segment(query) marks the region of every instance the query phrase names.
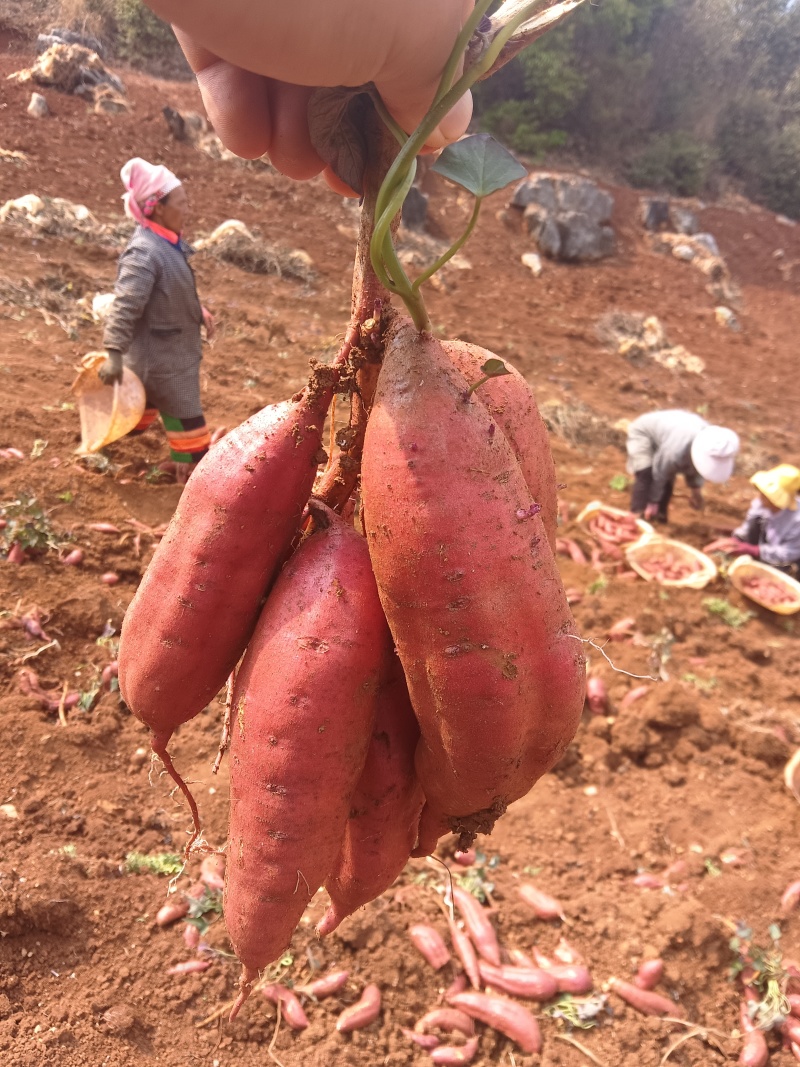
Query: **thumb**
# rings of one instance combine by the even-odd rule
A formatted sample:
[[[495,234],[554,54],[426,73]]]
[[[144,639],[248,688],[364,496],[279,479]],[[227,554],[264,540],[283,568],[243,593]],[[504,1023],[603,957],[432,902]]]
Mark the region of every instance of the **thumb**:
[[[384,103],[392,116],[407,133],[412,133],[423,119],[433,100],[438,87],[438,82],[418,89],[411,95],[406,81],[400,84],[393,82],[376,83],[376,86]],[[459,139],[466,131],[471,120],[473,107],[472,94],[468,91],[446,115],[426,141],[426,147],[433,149],[439,149]]]

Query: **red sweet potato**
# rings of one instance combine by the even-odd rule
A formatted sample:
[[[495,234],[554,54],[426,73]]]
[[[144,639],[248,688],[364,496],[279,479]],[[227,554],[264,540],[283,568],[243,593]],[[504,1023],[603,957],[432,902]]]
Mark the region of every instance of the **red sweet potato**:
[[[346,1008],[338,1017],[336,1025],[336,1030],[341,1033],[347,1033],[357,1029],[362,1029],[374,1022],[380,1013],[382,999],[380,989],[375,983],[367,985],[364,989],[360,1000]]]
[[[454,950],[462,965],[471,985],[475,989],[480,989],[480,977],[476,952],[469,934],[448,916],[448,924]]]
[[[281,954],[310,899],[332,870],[344,832],[352,794],[363,769],[372,726],[378,680],[385,656],[387,634],[364,539],[322,504],[311,505],[319,528],[301,544],[281,573],[267,601],[238,675],[233,695],[230,764],[231,806],[224,909],[229,935],[243,967],[242,990],[234,1014],[246,997],[256,972]],[[227,436],[216,448],[223,449]]]
[[[339,992],[346,986],[350,973],[349,971],[339,971],[330,973],[302,986],[295,987],[296,992],[320,1000]]]
[[[472,1017],[497,1030],[516,1042],[524,1052],[538,1053],[542,1046],[541,1035],[536,1018],[523,1006],[507,999],[473,992],[466,992],[453,997],[452,1004]]]
[[[343,841],[335,867],[325,883],[332,904],[317,926],[317,933],[322,937],[335,929],[344,918],[377,897],[391,885],[406,865],[416,840],[419,818],[424,799],[414,768],[414,755],[419,736],[419,729],[410,702],[402,669],[389,644],[387,648],[387,669],[378,693],[376,712],[366,763],[352,799]]]
[[[476,833],[487,833],[512,801],[521,798],[561,756],[576,730],[584,699],[585,662],[547,537],[516,459],[504,435],[490,432],[493,422],[484,405],[466,396],[467,384],[440,342],[397,320],[388,330],[386,354],[368,427],[362,469],[363,502],[370,554],[384,608],[399,653],[422,734],[416,757],[417,773],[426,797],[415,855],[429,854],[442,834],[457,832],[461,850],[470,846]]]
[[[486,985],[521,998],[545,1001],[554,996],[559,988],[556,978],[548,971],[540,968],[526,968],[510,965],[494,966],[481,960],[479,964],[481,978]]]
[[[454,903],[462,917],[466,928],[480,956],[491,964],[499,966],[501,958],[498,938],[486,911],[478,900],[469,892],[457,886],[453,886],[452,891]]]
[[[484,405],[508,441],[517,460],[533,499],[541,505],[541,517],[551,550],[555,552],[555,542],[557,523],[557,480],[546,427],[538,409],[533,389],[522,375],[508,360],[503,358],[508,374],[490,379],[478,387],[473,396]],[[465,342],[444,342],[443,346],[455,366],[471,385],[485,376],[480,368],[490,359],[496,358],[487,350]]]
[[[300,399],[265,408],[228,435],[208,453],[190,479],[124,619],[119,650],[119,687],[126,705],[153,732],[153,748],[162,755],[173,731],[201,711],[223,686],[255,628],[261,602],[294,537],[314,479],[321,448],[321,434],[333,388],[329,384],[321,389],[308,388]]]
[[[443,939],[436,929],[426,924],[414,924],[409,929],[409,938],[431,967],[438,970],[450,961],[451,957]]]

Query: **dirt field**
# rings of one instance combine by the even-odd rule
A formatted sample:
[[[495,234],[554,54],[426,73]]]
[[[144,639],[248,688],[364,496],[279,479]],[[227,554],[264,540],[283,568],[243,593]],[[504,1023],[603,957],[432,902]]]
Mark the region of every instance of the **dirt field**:
[[[179,853],[188,826],[186,810],[138,751],[147,735],[110,693],[60,719],[19,690],[20,669],[35,669],[47,689],[90,693],[113,654],[113,639],[155,543],[146,532],[137,544],[131,518],[152,528],[170,519],[179,490],[152,480],[153,466],[167,455],[160,432],[109,447],[103,469],[77,461],[78,421],[68,390],[80,355],[99,346],[101,330],[75,303],[112,286],[117,250],[92,239],[39,238],[6,224],[0,228],[0,448],[19,448],[26,458],[0,459],[0,504],[32,495],[61,539],[86,553],[83,567],[64,567],[55,550],[19,566],[0,562],[2,729],[0,836],[0,1059],[13,1067],[261,1065],[272,1060],[288,1067],[395,1067],[431,1061],[400,1033],[436,1002],[453,971],[432,972],[409,942],[406,927],[424,919],[445,930],[436,892],[445,882],[441,866],[413,860],[397,886],[320,944],[310,932],[325,903],[319,894],[294,940],[283,980],[300,985],[318,966],[350,969],[346,993],[308,1008],[310,1027],[298,1035],[276,1025],[273,1005],[255,996],[234,1024],[203,1023],[233,997],[238,971],[220,922],[208,930],[212,966],[200,975],[168,977],[167,968],[190,957],[177,928],[159,929],[153,921],[168,892],[168,877],[127,872],[128,854]],[[534,920],[514,888],[527,878],[562,900],[568,938],[588,960],[598,989],[611,976],[629,979],[643,957],[663,956],[667,974],[660,988],[696,1027],[641,1016],[612,995],[597,1028],[572,1032],[554,1018],[542,1018],[546,1067],[656,1067],[682,1036],[668,1063],[712,1067],[738,1057],[738,1001],[726,920],[746,923],[766,948],[784,887],[800,875],[793,853],[800,812],[782,782],[782,766],[800,742],[800,627],[754,607],[722,580],[704,592],[668,590],[563,560],[564,583],[582,595],[574,610],[584,636],[603,644],[610,624],[632,615],[636,637],[606,647],[618,669],[664,679],[618,716],[587,718],[564,761],[479,844],[491,865],[495,924],[503,946],[552,951],[562,928]],[[427,300],[437,330],[485,345],[518,365],[571,434],[552,437],[568,526],[592,498],[625,507],[626,495],[608,484],[625,469],[614,423],[654,407],[685,406],[739,430],[745,447],[741,469],[728,487],[710,487],[703,517],[690,511],[683,487],[675,499],[672,532],[699,547],[738,521],[751,496],[746,477],[762,463],[800,460],[798,361],[800,230],[744,204],[704,208],[701,222],[717,239],[741,294],[738,334],[716,324],[706,277],[689,265],[650,251],[637,222],[638,196],[614,187],[618,253],[600,266],[547,265],[538,279],[519,263],[530,242],[500,219],[504,194],[491,201],[465,254],[472,269],[451,272]],[[204,357],[204,406],[211,426],[234,425],[266,403],[287,397],[305,381],[309,357],[330,358],[347,324],[356,211],[316,182],[298,186],[266,170],[213,161],[169,137],[161,106],[197,108],[195,89],[125,74],[133,110],[118,116],[95,115],[81,99],[46,93],[53,117],[36,121],[25,114],[29,90],[5,80],[27,57],[0,54],[0,148],[26,153],[28,165],[0,160],[0,202],[32,192],[85,204],[101,222],[120,221],[118,167],[133,154],[165,161],[184,178],[192,201],[194,234],[236,217],[280,247],[306,251],[314,261],[312,282],[253,275],[199,253],[195,262],[201,296],[219,318],[219,337]],[[195,788],[212,843],[224,843],[227,815],[227,772],[211,777],[222,711],[218,702],[177,734],[172,756]],[[657,314],[670,340],[706,361],[705,375],[679,374],[652,362],[636,367],[602,344],[597,321],[613,311]],[[352,1037],[335,1034],[335,1018],[368,981],[380,984],[384,999],[380,1020]],[[455,238],[468,210],[450,189],[433,184],[432,230]],[[476,1064],[531,1065],[509,1040],[484,1029]],[[606,679],[614,705],[638,682],[617,671],[589,646],[590,671]],[[680,858],[689,868],[664,891],[634,886],[637,873],[661,871]],[[785,956],[800,957],[800,917],[780,922]],[[703,603],[711,595],[750,615],[734,628]],[[30,637],[12,621],[37,606],[47,639]],[[770,1035],[774,1064],[794,1062]],[[112,569],[122,580],[110,588],[99,577]],[[737,865],[721,861],[727,849],[740,849]],[[89,529],[97,522],[114,524],[117,534]],[[584,407],[598,418],[587,430]]]

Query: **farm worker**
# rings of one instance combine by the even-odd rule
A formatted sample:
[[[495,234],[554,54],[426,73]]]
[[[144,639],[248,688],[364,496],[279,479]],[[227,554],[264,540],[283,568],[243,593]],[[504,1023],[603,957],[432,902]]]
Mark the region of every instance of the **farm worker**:
[[[634,420],[629,426],[627,438],[628,469],[634,476],[630,510],[648,520],[667,522],[668,509],[677,475],[682,474],[690,491],[690,505],[698,511],[704,506],[702,488],[704,481],[723,483],[731,477],[739,447],[739,438],[735,432],[724,427],[711,425],[695,413],[678,409],[649,412]]]
[[[201,407],[199,369],[202,356],[201,327],[204,323],[209,339],[213,334],[213,319],[198,300],[193,272],[187,260],[192,251],[180,237],[188,214],[187,194],[179,179],[168,169],[135,157],[122,166],[121,177],[126,191],[123,197],[126,214],[138,224],[119,261],[114,300],[105,323],[104,341],[107,357],[98,374],[107,386],[122,380],[123,363],[141,378],[146,392],[146,411],[132,433],[143,433],[160,415],[169,442],[176,480],[183,483],[207,450],[211,440]]]
[[[716,550],[736,555],[746,554],[776,568],[800,573],[800,477],[800,469],[788,464],[782,464],[771,469],[755,473],[750,480],[759,495],[753,500],[742,524],[735,529],[730,537],[713,542],[706,550]]]
[[[267,152],[274,167],[293,179],[307,179],[323,172],[332,188],[345,195],[354,195],[332,173],[313,149],[308,128],[308,101],[315,87],[356,86],[374,82],[388,110],[407,132],[414,130],[432,102],[443,70],[461,28],[473,9],[475,0],[292,0],[225,0],[144,0],[157,15],[173,23],[178,40],[195,74],[206,110],[216,132],[229,149],[243,157],[255,158]],[[466,130],[472,113],[471,94],[466,94],[443,120],[429,140],[429,147],[438,148],[458,139]]]

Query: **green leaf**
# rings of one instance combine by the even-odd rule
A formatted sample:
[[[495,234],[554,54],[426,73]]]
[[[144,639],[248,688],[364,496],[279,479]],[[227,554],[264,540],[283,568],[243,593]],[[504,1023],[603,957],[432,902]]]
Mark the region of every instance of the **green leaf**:
[[[367,119],[373,105],[368,92],[363,88],[319,88],[312,94],[308,108],[309,132],[313,146],[319,155],[341,180],[356,192],[363,195],[363,178],[366,165],[368,148],[366,135]]]
[[[489,358],[480,369],[487,378],[503,376],[511,373],[502,360],[495,358]]]
[[[444,149],[437,161],[431,169],[464,188],[475,196],[481,198],[527,176],[527,171],[508,150],[488,134],[478,134],[463,139]]]
[[[774,941],[778,941],[781,937],[781,930],[780,926],[776,923],[772,923],[768,928],[768,933],[770,937]]]

